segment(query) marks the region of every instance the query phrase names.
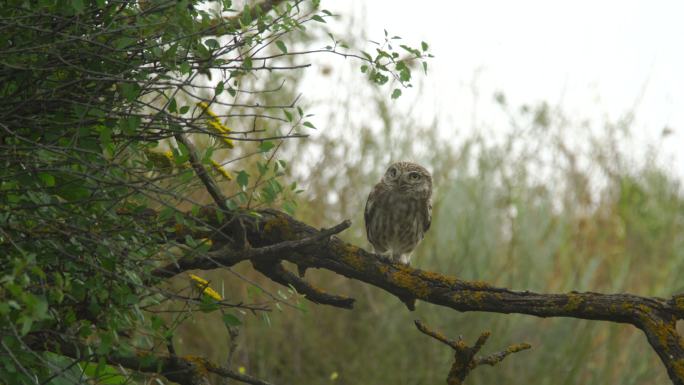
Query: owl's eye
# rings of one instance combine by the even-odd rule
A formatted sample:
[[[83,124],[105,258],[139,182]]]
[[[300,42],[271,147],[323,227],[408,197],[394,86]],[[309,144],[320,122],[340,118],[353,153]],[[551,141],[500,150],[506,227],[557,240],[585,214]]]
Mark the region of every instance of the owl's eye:
[[[392,168],[388,170],[388,173],[390,177],[396,177],[397,173],[397,170],[394,168]]]
[[[416,172],[413,172],[409,173],[409,178],[412,180],[419,180],[420,178],[420,174]]]

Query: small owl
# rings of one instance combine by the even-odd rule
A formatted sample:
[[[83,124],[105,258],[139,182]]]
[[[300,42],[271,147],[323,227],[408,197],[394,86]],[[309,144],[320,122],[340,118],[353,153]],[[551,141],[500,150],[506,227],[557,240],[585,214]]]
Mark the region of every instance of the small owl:
[[[411,254],[423,238],[431,223],[431,209],[432,179],[430,173],[423,167],[417,164],[409,162],[398,162],[389,166],[379,183],[375,185],[368,197],[365,208],[364,216],[368,241],[373,245],[375,252],[389,257],[393,260],[408,264],[410,260]]]

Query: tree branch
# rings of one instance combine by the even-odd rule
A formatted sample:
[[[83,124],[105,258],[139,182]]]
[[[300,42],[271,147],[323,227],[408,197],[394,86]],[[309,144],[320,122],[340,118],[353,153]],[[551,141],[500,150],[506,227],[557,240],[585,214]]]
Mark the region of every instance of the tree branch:
[[[239,373],[230,369],[216,365],[202,357],[194,356],[176,356],[172,347],[168,356],[156,355],[142,350],[132,355],[123,355],[113,350],[103,357],[108,364],[122,367],[138,372],[159,374],[171,381],[184,385],[211,385],[207,374],[213,373],[225,378],[233,379],[237,381],[254,385],[271,385],[271,383],[249,375]],[[84,358],[83,353],[90,351],[89,347],[79,341],[58,341],[52,336],[47,336],[43,334],[30,335],[27,339],[29,346],[38,351],[48,351],[80,360],[90,361],[92,357]]]
[[[193,145],[184,137],[182,133],[175,133],[174,136],[177,142],[183,145],[188,150],[188,159],[197,175],[216,204],[220,209],[227,213],[229,210],[226,204],[226,199],[212,178],[208,174],[197,157],[197,153]]]
[[[263,262],[253,262],[254,268],[275,282],[285,286],[293,286],[299,293],[304,294],[307,299],[315,303],[321,304],[325,304],[343,308],[352,309],[355,300],[349,297],[329,294],[298,277],[284,268],[281,263]]]
[[[660,358],[674,384],[684,385],[684,340],[676,331],[676,321],[684,317],[684,296],[678,295],[669,300],[653,297],[645,297],[629,294],[606,294],[591,292],[573,292],[562,294],[546,294],[500,288],[478,281],[467,281],[433,272],[421,270],[387,260],[356,246],[332,237],[329,242],[313,242],[319,231],[277,210],[261,210],[258,217],[249,217],[245,226],[249,242],[261,251],[255,254],[243,253],[240,260],[256,258],[275,258],[284,260],[309,268],[322,268],[379,287],[401,299],[413,298],[461,311],[479,311],[499,313],[516,313],[544,317],[567,317],[630,324],[644,331],[648,341]],[[187,261],[163,274],[197,268],[213,268],[215,264],[207,264],[203,257],[192,261]],[[235,261],[235,256],[231,250],[222,250],[223,255],[215,255],[221,263]],[[281,249],[277,256],[266,251],[270,248]]]
[[[333,235],[337,234],[350,227],[351,223],[348,219],[331,228],[320,230],[309,236],[298,240],[287,240],[271,245],[237,251],[229,246],[213,251],[209,252],[204,256],[189,255],[156,270],[152,273],[155,277],[168,278],[188,270],[201,269],[212,269],[220,267],[232,266],[242,261],[249,260],[258,261],[271,260],[279,258],[282,260],[287,253],[300,250],[327,239]]]
[[[478,366],[484,364],[493,366],[505,359],[510,354],[531,348],[530,344],[524,343],[509,346],[506,350],[489,355],[485,357],[475,357],[490,336],[490,332],[483,332],[472,347],[467,346],[461,338],[457,340],[453,340],[446,337],[440,332],[432,330],[425,324],[416,319],[415,324],[419,331],[451,347],[454,351],[454,361],[448,375],[447,380],[447,385],[458,385],[462,384],[468,374]]]

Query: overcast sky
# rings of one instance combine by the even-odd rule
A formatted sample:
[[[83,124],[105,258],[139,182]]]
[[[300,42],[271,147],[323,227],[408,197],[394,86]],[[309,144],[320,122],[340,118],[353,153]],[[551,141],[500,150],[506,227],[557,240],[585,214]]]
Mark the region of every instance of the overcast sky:
[[[474,100],[471,85],[476,84],[479,94],[476,119],[486,122],[497,110],[492,98],[493,92],[504,91],[511,105],[531,104],[546,101],[581,119],[589,118],[594,121],[617,120],[632,108],[636,108],[636,118],[633,128],[638,143],[658,144],[675,172],[684,177],[684,140],[684,1],[587,1],[498,0],[454,1],[346,0],[322,2],[324,7],[342,15],[362,14],[366,20],[368,38],[382,39],[384,29],[418,45],[422,39],[429,42],[434,55],[427,80],[428,87],[420,95],[427,113],[439,115],[447,124],[463,129],[475,126],[472,113]],[[661,140],[665,126],[674,132]]]

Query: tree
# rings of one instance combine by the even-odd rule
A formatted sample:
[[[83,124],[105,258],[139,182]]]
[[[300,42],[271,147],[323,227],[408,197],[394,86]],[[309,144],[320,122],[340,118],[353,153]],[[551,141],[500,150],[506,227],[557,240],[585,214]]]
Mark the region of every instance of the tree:
[[[265,1],[233,11],[231,2],[148,1],[144,2],[72,1],[42,1],[35,5],[13,0],[1,10],[0,143],[2,147],[0,241],[2,247],[0,376],[10,384],[72,383],[93,380],[121,383],[146,373],[184,384],[207,383],[211,374],[259,385],[267,382],[201,357],[177,355],[172,341],[177,324],[191,311],[220,312],[228,329],[240,323],[234,311],[265,312],[265,305],[226,301],[200,276],[188,275],[196,294],[189,297],[164,287],[165,279],[188,271],[225,268],[246,260],[265,276],[316,303],[351,309],[354,299],[324,292],[303,279],[308,268],[322,268],[384,289],[411,306],[416,298],[461,311],[485,311],[604,320],[631,324],[643,330],[674,383],[684,384],[684,344],[674,325],[684,317],[684,298],[676,296],[669,300],[624,294],[608,295],[593,293],[543,294],[507,290],[386,262],[359,248],[333,237],[349,226],[348,221],[319,231],[272,207],[292,212],[298,188],[280,183],[289,162],[276,157],[283,141],[303,138],[313,125],[295,97],[283,105],[270,95],[290,91],[285,83],[272,84],[278,73],[306,69],[297,60],[313,53],[356,58],[362,72],[375,85],[397,84],[390,94],[395,99],[411,84],[412,65],[429,57],[427,43],[414,49],[387,34],[375,54],[355,53],[331,35],[331,45],[320,49],[300,49],[296,41],[332,16],[315,1]],[[514,346],[488,360],[475,357],[486,336],[471,348],[442,336],[419,323],[419,329],[456,349],[456,361],[448,380],[457,384],[476,364],[493,363],[526,345]],[[185,308],[169,320],[158,311],[167,302],[181,303]],[[300,276],[285,268],[283,260],[299,266]],[[213,202],[204,205],[198,197],[204,190]],[[227,118],[240,126],[228,126]]]

